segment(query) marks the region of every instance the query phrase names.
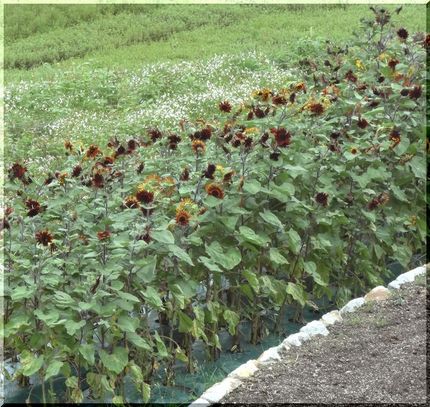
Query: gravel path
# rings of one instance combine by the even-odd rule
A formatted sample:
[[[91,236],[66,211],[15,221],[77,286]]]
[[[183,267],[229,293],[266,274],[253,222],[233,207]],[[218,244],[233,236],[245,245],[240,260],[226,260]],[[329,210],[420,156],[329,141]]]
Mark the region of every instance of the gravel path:
[[[391,298],[385,301],[369,303],[352,313],[345,315],[343,321],[329,327],[330,334],[326,337],[318,336],[298,347],[294,347],[283,353],[281,361],[265,366],[222,400],[221,403],[255,403],[262,405],[277,403],[425,403],[427,398],[426,385],[426,294],[425,278],[421,277],[413,283],[405,284],[400,290],[396,290]]]

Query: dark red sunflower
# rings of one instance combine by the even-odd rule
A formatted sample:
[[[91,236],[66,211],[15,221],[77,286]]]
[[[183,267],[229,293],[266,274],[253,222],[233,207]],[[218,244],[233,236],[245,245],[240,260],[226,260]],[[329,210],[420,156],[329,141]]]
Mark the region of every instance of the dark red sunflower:
[[[287,104],[288,101],[287,100],[284,96],[280,95],[276,95],[272,97],[272,103],[276,105],[283,105]]]
[[[185,167],[180,176],[180,180],[183,181],[188,181],[189,179],[190,174],[188,169],[189,168]]]
[[[397,32],[398,37],[402,40],[405,41],[408,37],[408,31],[404,28],[400,28]]]
[[[226,173],[223,178],[223,183],[229,184],[232,180],[233,174],[234,176],[234,171],[229,171],[231,172]]]
[[[207,194],[219,199],[223,199],[224,197],[224,192],[220,185],[219,185],[215,183],[211,183],[207,185],[206,185],[205,189],[207,193]]]
[[[394,71],[396,66],[399,62],[399,60],[395,59],[390,59],[388,63],[388,65],[390,68],[390,69]]]
[[[64,142],[64,145],[65,149],[70,151],[71,152],[73,151],[73,147],[72,143],[68,140]]]
[[[212,164],[208,164],[208,166],[206,170],[203,175],[203,176],[207,178],[212,179],[214,178],[214,174],[216,170],[216,165]]]
[[[23,179],[26,172],[27,172],[27,168],[18,163],[14,163],[10,169],[9,172],[10,172],[10,176],[12,179],[17,178],[22,180]]]
[[[354,83],[357,82],[357,77],[353,74],[352,70],[350,70],[345,74],[345,78],[349,81]]]
[[[407,88],[405,88],[400,91],[401,96],[405,97],[409,95],[409,91],[411,91]]]
[[[357,126],[362,129],[365,129],[368,125],[369,123],[364,118],[360,118],[357,123]]]
[[[104,178],[102,174],[98,173],[95,173],[92,179],[92,185],[97,188],[103,188],[104,186]]]
[[[271,130],[272,134],[274,134],[275,140],[277,144],[277,146],[283,148],[287,146],[291,143],[291,133],[284,128],[283,129],[282,127],[277,129],[273,128]]]
[[[176,215],[176,223],[180,225],[181,226],[186,226],[188,225],[191,218],[191,214],[184,210],[180,210]]]
[[[276,151],[275,151],[273,152],[269,155],[269,158],[274,161],[278,161],[279,160],[280,152]]]
[[[320,204],[325,207],[328,205],[328,194],[324,192],[320,192],[316,194],[315,198],[316,202]]]
[[[97,232],[97,236],[100,241],[104,241],[109,239],[111,236],[111,232],[108,230],[104,230],[106,231],[101,231]]]
[[[145,167],[145,164],[142,162],[141,162],[138,167],[136,171],[139,174],[141,174]]]
[[[35,200],[31,199],[28,199],[25,203],[26,206],[28,210],[27,215],[31,217],[33,217],[42,212],[44,210],[43,209],[39,202]]]
[[[226,112],[227,113],[231,112],[232,107],[230,103],[228,101],[224,101],[220,103],[219,104],[219,108],[222,112]]]
[[[51,242],[52,244],[53,237],[49,230],[45,229],[46,230],[42,230],[35,233],[35,236],[37,243],[41,244],[44,246],[48,246]]]
[[[415,86],[409,91],[409,95],[410,99],[415,99],[415,100],[421,97],[422,93],[422,89],[421,85],[419,86]]]
[[[82,167],[79,165],[77,165],[73,168],[72,173],[72,177],[76,177],[75,178],[79,176],[80,175],[82,171]]]
[[[209,127],[204,127],[200,132],[200,140],[201,140],[205,141],[210,139],[212,135],[212,129]]]
[[[137,240],[142,240],[146,242],[147,243],[149,243],[152,239],[149,233],[150,232],[146,232],[146,233],[139,236]]]
[[[324,111],[324,106],[320,103],[311,103],[309,106],[309,111],[313,113],[315,115],[321,115]]]
[[[146,204],[150,204],[154,199],[154,193],[150,191],[148,191],[144,189],[139,189],[136,193],[136,198],[141,202],[142,202]]]
[[[127,142],[128,152],[128,153],[132,153],[139,145],[137,141],[133,139],[131,139]]]
[[[138,199],[134,196],[129,196],[125,198],[124,202],[124,206],[127,208],[133,209],[134,208],[139,208],[140,204]]]
[[[267,108],[266,111],[263,110],[259,107],[255,107],[253,110],[256,117],[259,118],[263,118],[267,116],[268,112]]]
[[[156,129],[150,129],[148,132],[149,135],[152,141],[153,142],[157,142],[155,141],[162,138],[162,134],[160,130]]]
[[[90,146],[86,152],[86,157],[90,158],[94,158],[98,155],[101,154],[101,151],[98,146],[94,145],[90,145]]]

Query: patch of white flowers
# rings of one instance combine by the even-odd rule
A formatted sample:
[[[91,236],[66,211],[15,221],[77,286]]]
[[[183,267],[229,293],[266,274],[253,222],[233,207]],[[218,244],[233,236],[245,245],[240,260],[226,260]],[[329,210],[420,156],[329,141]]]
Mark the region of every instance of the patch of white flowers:
[[[49,158],[47,146],[60,145],[67,139],[76,142],[105,144],[110,137],[115,135],[122,138],[144,134],[147,127],[177,128],[180,119],[209,118],[218,112],[218,102],[225,100],[235,105],[248,98],[252,91],[263,87],[280,88],[291,79],[291,74],[257,52],[235,55],[217,55],[206,61],[195,61],[169,62],[146,65],[134,72],[126,70],[113,72],[107,69],[96,69],[87,64],[78,66],[67,72],[56,72],[50,81],[23,81],[6,85],[5,94],[6,115],[5,119],[7,140],[16,144],[11,153],[24,154],[30,158],[25,162],[42,167],[48,165],[54,157]],[[33,142],[20,149],[20,138],[35,138]]]

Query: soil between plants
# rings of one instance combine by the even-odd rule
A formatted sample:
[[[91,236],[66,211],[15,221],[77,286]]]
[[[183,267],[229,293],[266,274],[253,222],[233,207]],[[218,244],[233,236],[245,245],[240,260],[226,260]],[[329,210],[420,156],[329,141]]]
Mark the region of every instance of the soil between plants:
[[[327,337],[315,336],[300,346],[281,352],[282,361],[259,367],[259,371],[227,396],[219,403],[236,403],[265,405],[279,403],[425,403],[427,398],[426,373],[426,290],[424,277],[415,282],[405,285],[399,290],[394,290],[391,298],[385,301],[368,303],[354,312],[344,316],[343,321],[328,327],[330,333]]]

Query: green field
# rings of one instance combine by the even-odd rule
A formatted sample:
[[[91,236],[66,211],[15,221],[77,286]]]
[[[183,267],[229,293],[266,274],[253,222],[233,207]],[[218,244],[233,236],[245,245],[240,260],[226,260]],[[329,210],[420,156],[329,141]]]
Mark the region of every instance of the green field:
[[[294,67],[304,53],[311,57],[323,46],[326,39],[345,44],[360,24],[360,18],[371,14],[367,6],[310,5],[11,5],[5,5],[5,64],[6,152],[7,161],[25,159],[30,167],[44,169],[59,156],[64,139],[85,143],[104,143],[112,134],[121,137],[140,135],[149,126],[175,127],[181,118],[211,117],[216,111],[216,105],[222,98],[237,102],[247,97],[252,90],[264,87],[279,88],[294,77]],[[405,6],[395,22],[412,32],[425,30],[425,5]]]

